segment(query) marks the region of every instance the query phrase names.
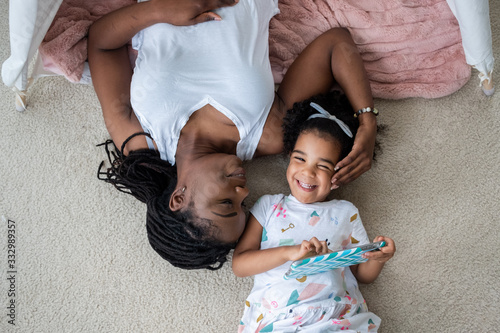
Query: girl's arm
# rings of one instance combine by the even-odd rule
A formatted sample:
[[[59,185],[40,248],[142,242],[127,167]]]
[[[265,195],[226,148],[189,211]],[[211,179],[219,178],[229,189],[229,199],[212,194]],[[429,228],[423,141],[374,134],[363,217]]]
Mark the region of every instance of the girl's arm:
[[[368,284],[373,282],[377,278],[384,266],[387,261],[392,258],[396,250],[394,241],[390,238],[381,236],[379,236],[374,239],[374,242],[385,241],[387,244],[378,251],[373,251],[365,253],[363,256],[369,259],[368,261],[357,265],[351,266],[351,270],[353,274],[360,283]]]
[[[321,242],[315,237],[308,241],[303,241],[301,245],[289,246],[284,246],[262,250],[260,250],[260,246],[263,228],[254,216],[250,214],[245,230],[234,251],[232,262],[232,268],[235,275],[239,277],[243,277],[255,275],[269,270],[279,266],[289,261],[301,259],[310,253],[317,254],[327,253],[328,249],[325,241]]]
[[[126,46],[133,36],[141,30],[156,23],[169,23],[177,25],[191,25],[209,20],[220,19],[218,15],[209,11],[216,8],[234,4],[234,0],[186,0],[182,1],[174,0],[151,0],[121,8],[102,17],[90,27],[88,41],[88,58],[94,87],[102,107],[105,124],[115,144],[119,147],[130,135],[143,130],[130,105],[130,84],[132,76],[132,71]],[[125,148],[125,154],[132,150],[147,148],[147,144],[144,136],[138,136],[131,140]]]

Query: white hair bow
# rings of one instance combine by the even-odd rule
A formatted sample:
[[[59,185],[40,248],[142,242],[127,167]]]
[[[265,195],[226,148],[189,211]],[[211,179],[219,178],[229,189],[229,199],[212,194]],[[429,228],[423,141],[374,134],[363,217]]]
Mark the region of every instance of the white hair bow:
[[[353,135],[351,131],[347,125],[344,122],[333,115],[332,115],[322,107],[319,105],[311,101],[310,106],[319,112],[320,113],[311,114],[313,115],[309,116],[307,120],[314,118],[324,118],[329,119],[335,121],[344,132],[344,133],[352,139]]]

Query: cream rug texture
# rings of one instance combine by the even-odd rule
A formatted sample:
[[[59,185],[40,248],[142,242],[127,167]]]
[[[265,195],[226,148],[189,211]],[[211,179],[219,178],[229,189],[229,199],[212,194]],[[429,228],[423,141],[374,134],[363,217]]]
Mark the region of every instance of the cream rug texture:
[[[98,166],[105,157],[103,149],[95,146],[108,138],[97,98],[91,86],[72,84],[60,76],[37,80],[30,90],[28,111],[21,113],[14,110],[14,93],[4,86],[0,87],[0,214],[13,222],[0,222],[0,332],[236,332],[246,297],[252,286],[252,278],[235,278],[229,264],[219,271],[184,271],[172,267],[152,250],[147,242],[145,224],[145,205],[95,178]],[[455,94],[437,99],[375,100],[380,112],[379,123],[386,125],[385,134],[380,136],[382,151],[372,169],[354,182],[336,191],[336,197],[352,201],[359,209],[370,238],[381,233],[396,240],[397,252],[375,283],[361,287],[370,309],[383,319],[380,332],[499,332],[500,325],[500,91],[490,98],[484,96],[478,86],[477,72],[473,69],[471,80]],[[287,192],[285,177],[286,160],[276,155],[246,163],[251,193],[246,203],[250,206],[263,194]],[[8,19],[8,1],[0,1],[0,62],[9,57]],[[500,63],[500,2],[490,1],[495,55]],[[494,78],[500,90],[499,64]]]

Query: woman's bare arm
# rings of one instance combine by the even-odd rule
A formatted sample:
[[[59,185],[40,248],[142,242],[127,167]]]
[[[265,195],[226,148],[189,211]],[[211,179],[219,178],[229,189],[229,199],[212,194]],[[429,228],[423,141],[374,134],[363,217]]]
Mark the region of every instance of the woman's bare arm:
[[[285,111],[291,108],[295,102],[302,101],[316,95],[328,92],[333,86],[336,81],[346,94],[354,110],[358,110],[367,107],[373,107],[373,97],[362,59],[348,31],[341,28],[334,28],[324,33],[308,45],[289,68],[277,92],[280,97]],[[351,153],[336,165],[340,170],[334,175],[334,185],[345,184],[355,179],[371,168],[377,126],[375,116],[371,113],[364,113],[359,118],[360,124]]]
[[[150,25],[156,23],[157,17],[152,12],[152,5],[148,2],[144,2],[125,7],[104,16],[91,26],[88,39],[88,58],[93,85],[101,105],[104,119],[108,132],[117,147],[121,147],[123,142],[132,134],[143,131],[141,126],[132,109],[130,102],[130,86],[132,75],[132,70],[128,55],[127,44],[136,33]],[[145,137],[139,136],[129,142],[125,148],[125,154],[132,150],[147,148]]]
[[[106,126],[115,144],[119,147],[130,135],[143,130],[131,107],[130,100],[130,86],[132,75],[132,70],[128,55],[127,44],[135,34],[151,25],[158,23],[168,23],[178,25],[190,25],[221,18],[210,10],[220,7],[235,4],[234,0],[151,0],[121,8],[104,16],[95,22],[90,28],[88,42],[88,58],[93,84],[101,105]],[[148,147],[144,137],[138,136],[129,142],[125,148],[125,154],[132,150]]]

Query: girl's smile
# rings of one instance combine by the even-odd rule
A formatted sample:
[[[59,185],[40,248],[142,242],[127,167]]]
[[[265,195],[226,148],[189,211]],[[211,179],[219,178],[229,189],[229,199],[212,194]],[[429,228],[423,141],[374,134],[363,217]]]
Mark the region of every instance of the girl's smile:
[[[301,180],[297,180],[298,186],[304,190],[304,191],[309,192],[314,190],[314,189],[318,186],[309,184],[299,181]]]

